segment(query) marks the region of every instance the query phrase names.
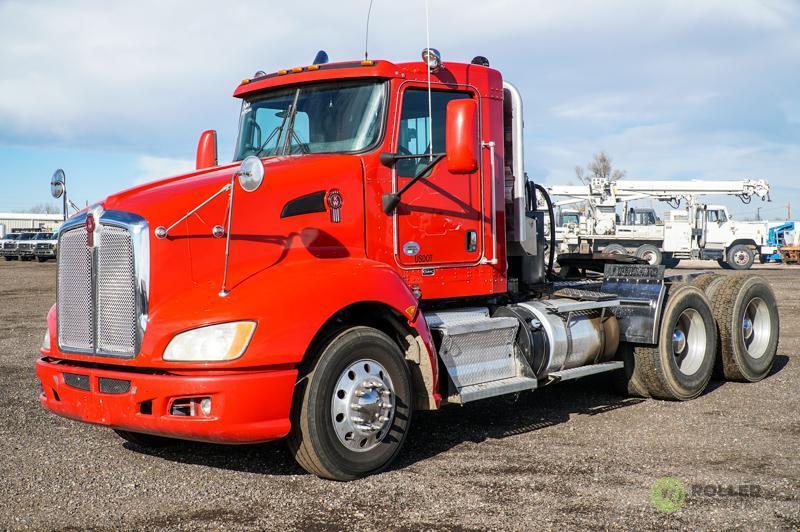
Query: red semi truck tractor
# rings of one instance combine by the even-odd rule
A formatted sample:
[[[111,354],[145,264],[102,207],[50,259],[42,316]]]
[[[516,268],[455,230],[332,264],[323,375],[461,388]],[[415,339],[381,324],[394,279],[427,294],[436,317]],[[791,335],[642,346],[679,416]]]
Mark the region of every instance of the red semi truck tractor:
[[[565,380],[610,371],[626,393],[670,400],[689,400],[703,393],[717,361],[726,379],[756,381],[768,375],[777,349],[779,316],[769,284],[757,276],[665,276],[663,268],[616,255],[561,255],[557,273],[544,223],[553,210],[537,210],[537,198],[549,201],[544,190],[528,181],[523,166],[522,96],[481,56],[468,63],[443,63],[437,50],[425,49],[422,62],[399,63],[377,60],[314,64],[255,76],[240,83],[233,95],[242,101],[234,163],[218,166],[214,131],[201,135],[196,171],[125,190],[69,218],[59,231],[57,301],[47,316],[48,329],[36,367],[43,407],[61,416],[109,427],[126,440],[142,446],[164,446],[181,439],[240,445],[284,438],[301,467],[321,477],[346,481],[382,470],[395,459],[408,433],[415,412],[531,390]]]

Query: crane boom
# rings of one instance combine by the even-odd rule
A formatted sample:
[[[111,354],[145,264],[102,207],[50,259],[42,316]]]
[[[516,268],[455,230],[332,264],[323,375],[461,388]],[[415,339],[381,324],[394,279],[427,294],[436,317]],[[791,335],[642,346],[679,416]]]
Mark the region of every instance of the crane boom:
[[[713,195],[736,196],[747,202],[755,196],[764,199],[769,199],[770,187],[768,181],[747,179],[719,181],[705,180],[664,180],[660,181],[640,180],[613,180],[594,177],[588,185],[559,185],[548,187],[548,192],[552,195],[572,198],[558,203],[565,204],[586,201],[591,201],[599,205],[610,206],[620,202],[631,201],[637,199],[655,199],[676,203],[685,200],[692,205],[698,196]]]

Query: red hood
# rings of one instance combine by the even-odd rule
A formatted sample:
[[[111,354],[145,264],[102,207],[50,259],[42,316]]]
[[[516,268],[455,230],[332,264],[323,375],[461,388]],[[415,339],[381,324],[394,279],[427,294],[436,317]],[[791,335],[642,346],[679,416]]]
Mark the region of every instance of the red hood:
[[[138,214],[149,224],[150,270],[149,323],[141,354],[155,353],[159,357],[166,343],[176,331],[206,323],[248,318],[238,314],[246,311],[254,293],[268,293],[270,272],[288,264],[297,267],[304,262],[364,255],[363,167],[360,157],[349,155],[320,155],[264,158],[265,174],[263,183],[259,189],[249,194],[235,183],[228,278],[229,297],[222,298],[218,295],[222,285],[226,238],[214,238],[211,231],[217,224],[225,227],[229,194],[221,194],[173,229],[165,239],[158,239],[153,233],[158,226],[169,227],[231,181],[239,163],[161,180],[135,187],[109,197],[102,203],[105,211],[115,210]],[[323,208],[292,216],[283,212],[288,202],[309,195],[327,195],[336,188],[343,198],[340,220],[335,223],[326,201]]]

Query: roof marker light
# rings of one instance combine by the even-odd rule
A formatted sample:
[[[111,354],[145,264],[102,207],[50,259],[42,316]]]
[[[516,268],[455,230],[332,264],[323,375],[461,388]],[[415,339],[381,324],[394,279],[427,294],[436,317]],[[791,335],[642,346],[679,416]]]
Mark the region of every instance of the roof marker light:
[[[291,72],[295,73],[299,73],[303,71],[303,68],[301,67],[295,67],[291,69]]]
[[[421,55],[423,62],[425,62],[431,72],[435,72],[439,71],[442,67],[441,54],[437,49],[431,48],[424,48]]]
[[[373,60],[362,60],[360,64],[362,65],[360,66],[373,66],[375,65],[375,61]]]

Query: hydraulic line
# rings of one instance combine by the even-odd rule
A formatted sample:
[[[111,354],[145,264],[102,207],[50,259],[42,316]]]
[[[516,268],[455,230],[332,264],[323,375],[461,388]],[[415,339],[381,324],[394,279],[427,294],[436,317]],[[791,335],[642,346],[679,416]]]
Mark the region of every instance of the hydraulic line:
[[[549,252],[547,275],[548,281],[553,279],[556,243],[555,228],[555,214],[552,201],[546,189],[540,185],[527,180],[528,196],[528,203],[527,207],[529,211],[537,210],[537,203],[535,189],[540,192],[547,206],[550,225]]]

